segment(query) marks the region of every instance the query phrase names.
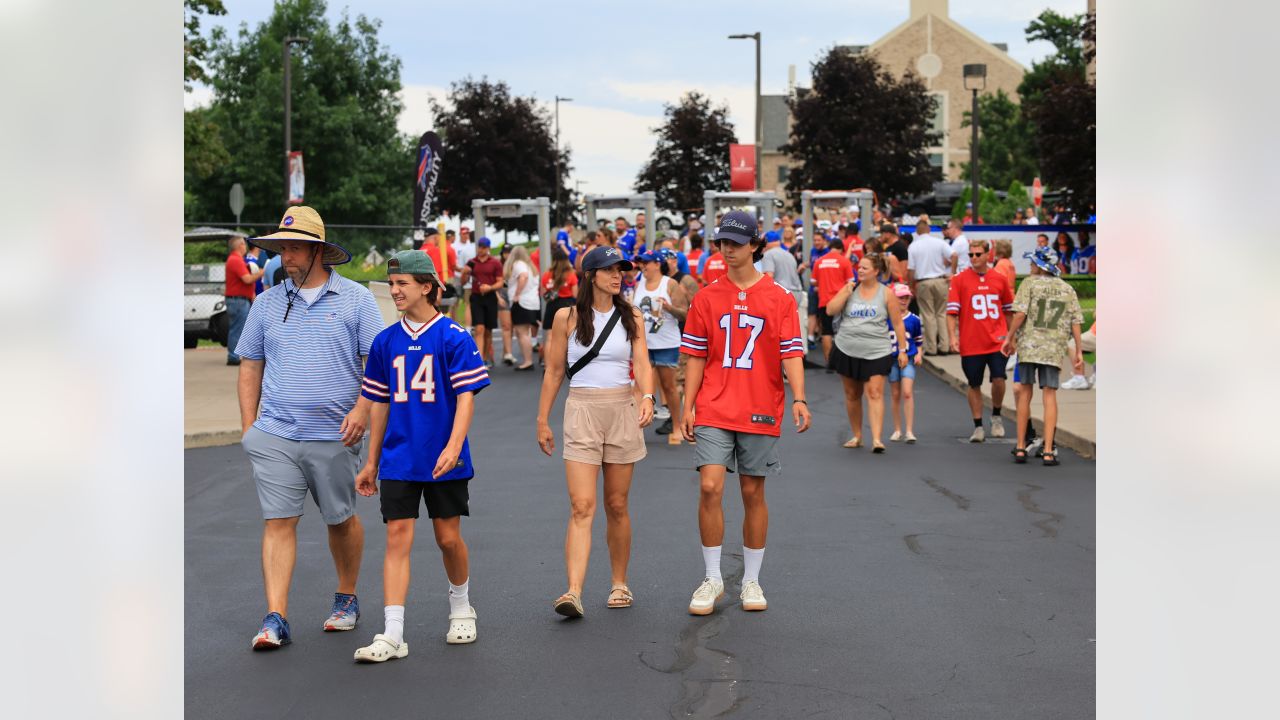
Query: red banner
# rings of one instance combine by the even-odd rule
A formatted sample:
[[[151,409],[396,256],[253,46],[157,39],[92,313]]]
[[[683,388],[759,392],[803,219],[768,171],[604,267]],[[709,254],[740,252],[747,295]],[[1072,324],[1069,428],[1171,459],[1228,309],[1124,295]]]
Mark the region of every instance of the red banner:
[[[729,148],[731,185],[731,191],[752,191],[756,188],[755,145],[731,144]]]

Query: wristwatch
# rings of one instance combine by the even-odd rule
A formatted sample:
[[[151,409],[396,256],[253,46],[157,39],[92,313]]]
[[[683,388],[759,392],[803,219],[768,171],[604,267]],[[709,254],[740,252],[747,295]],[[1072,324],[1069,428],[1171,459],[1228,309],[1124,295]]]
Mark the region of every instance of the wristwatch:
[[[649,394],[643,394],[641,399],[649,399],[654,405],[656,408],[656,396],[651,393]]]

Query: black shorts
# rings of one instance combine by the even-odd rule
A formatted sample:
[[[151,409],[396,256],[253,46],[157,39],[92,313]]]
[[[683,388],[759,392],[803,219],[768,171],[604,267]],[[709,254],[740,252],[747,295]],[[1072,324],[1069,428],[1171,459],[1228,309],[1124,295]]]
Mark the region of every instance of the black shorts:
[[[571,297],[569,298],[558,298],[547,304],[543,318],[543,327],[549,331],[553,326],[554,317],[557,311],[562,308],[573,307],[575,303],[575,299]]]
[[[1000,352],[994,352],[986,354],[961,356],[961,361],[963,372],[971,388],[980,388],[984,379],[984,370],[989,368],[990,380],[1004,379],[1006,375],[1006,365],[1009,358]]]
[[[474,291],[471,296],[471,313],[473,326],[482,326],[490,330],[497,328],[498,324],[498,304],[496,290],[483,294]]]
[[[817,287],[811,287],[808,291],[808,315],[815,316],[819,314],[818,296]]]
[[[853,380],[864,382],[878,375],[888,376],[895,362],[895,356],[891,354],[880,358],[870,359],[853,358],[843,353],[838,347],[833,344],[829,360],[829,367],[837,373]]]
[[[537,328],[539,321],[539,311],[527,309],[517,303],[511,308],[512,318],[512,325],[531,325]]]
[[[834,316],[830,315],[826,312],[825,307],[821,307],[818,313],[820,320],[820,334],[823,336],[832,336],[835,334],[834,323]]]
[[[419,501],[425,501],[429,518],[448,518],[462,515],[469,516],[468,479],[458,480],[427,482],[391,480],[381,480],[380,503],[384,523],[390,520],[419,518]]]

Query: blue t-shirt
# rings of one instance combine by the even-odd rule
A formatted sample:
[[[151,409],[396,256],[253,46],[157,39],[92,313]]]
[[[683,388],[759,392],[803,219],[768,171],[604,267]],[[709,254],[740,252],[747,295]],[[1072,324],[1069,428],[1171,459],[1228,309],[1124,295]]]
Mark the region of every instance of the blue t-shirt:
[[[686,256],[683,252],[677,252],[676,255],[678,271],[687,274],[690,272],[690,268],[688,260]]]
[[[411,333],[404,319],[380,332],[372,343],[360,393],[371,401],[390,404],[379,467],[380,479],[425,482],[469,479],[474,476],[468,440],[464,440],[459,460],[462,464],[436,478],[432,478],[432,472],[452,433],[458,395],[467,392],[477,393],[490,384],[486,367],[471,335],[445,315],[438,315],[415,335]]]
[[[831,250],[828,246],[821,249],[814,247],[809,251],[809,268],[812,269],[816,263],[815,262]]]
[[[633,257],[636,251],[636,242],[637,236],[634,228],[630,228],[618,237],[617,247],[624,252],[624,257],[628,259]]]
[[[246,265],[251,273],[256,271],[262,267],[260,258],[256,258],[246,254],[245,259]],[[255,297],[264,292],[264,276],[259,277],[255,282]]]
[[[1090,245],[1083,248],[1077,249],[1069,260],[1068,267],[1071,274],[1090,274],[1096,258],[1096,245]]]
[[[268,260],[264,268],[264,274],[261,281],[265,287],[269,287],[275,284],[273,280],[275,271],[281,267],[282,263],[281,256],[278,254]]]
[[[920,316],[908,311],[903,318],[904,329],[908,337],[909,346],[907,354],[910,359],[915,357],[923,340],[922,322]],[[889,326],[890,338],[892,345],[892,351],[891,356],[896,358],[899,346],[891,320],[886,320]]]

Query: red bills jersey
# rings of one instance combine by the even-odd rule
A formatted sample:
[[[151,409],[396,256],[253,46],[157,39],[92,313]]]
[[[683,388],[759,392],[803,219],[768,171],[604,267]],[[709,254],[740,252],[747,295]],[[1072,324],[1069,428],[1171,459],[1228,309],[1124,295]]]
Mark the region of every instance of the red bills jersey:
[[[784,402],[782,359],[803,357],[805,348],[800,332],[796,301],[791,293],[768,277],[763,277],[744,292],[727,279],[709,285],[694,297],[682,336],[681,353],[707,358],[703,379],[694,402],[695,425],[756,434],[780,436]]]
[[[708,285],[727,275],[727,267],[724,259],[721,253],[715,251],[708,259],[702,275],[702,280]]]
[[[1000,351],[1008,334],[1007,314],[1011,312],[1014,293],[1007,278],[1001,273],[989,269],[985,274],[979,274],[970,267],[954,276],[950,285],[946,314],[958,316],[960,354],[964,356],[986,354]]]

